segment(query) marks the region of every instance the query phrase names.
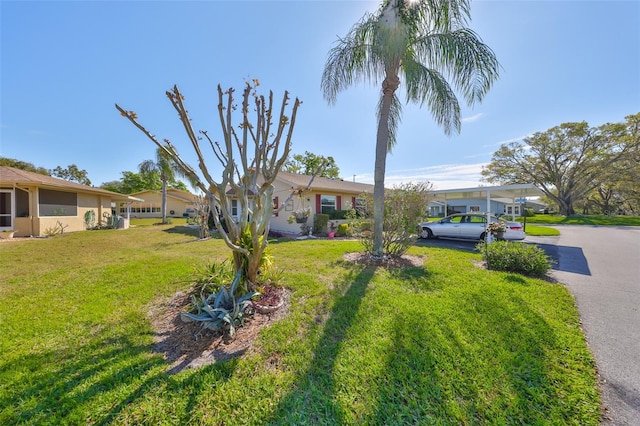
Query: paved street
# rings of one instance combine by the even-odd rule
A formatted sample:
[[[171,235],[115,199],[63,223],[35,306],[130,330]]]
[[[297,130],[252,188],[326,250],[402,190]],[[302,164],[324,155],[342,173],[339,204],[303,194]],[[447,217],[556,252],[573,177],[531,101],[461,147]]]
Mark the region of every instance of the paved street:
[[[604,425],[640,425],[640,227],[557,226],[561,233],[560,237],[528,237],[526,241],[538,243],[558,262],[552,274],[558,281],[566,285],[575,297],[588,343],[595,357],[602,383],[603,403],[606,409]]]

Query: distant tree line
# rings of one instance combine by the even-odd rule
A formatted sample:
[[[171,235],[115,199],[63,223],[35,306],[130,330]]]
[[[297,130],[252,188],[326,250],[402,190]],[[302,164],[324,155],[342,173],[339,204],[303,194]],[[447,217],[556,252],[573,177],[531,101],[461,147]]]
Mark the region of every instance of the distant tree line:
[[[122,171],[120,179],[102,183],[99,187],[110,191],[125,194],[129,194],[148,190],[155,191],[162,191],[166,195],[166,188],[178,189],[188,191],[187,185],[180,179],[186,177],[161,151],[157,150],[155,159],[142,161],[138,167],[138,171]],[[312,175],[335,179],[339,179],[339,169],[334,158],[330,156],[326,157],[305,151],[304,155],[300,154],[291,155],[285,164],[283,170],[293,173]],[[91,182],[88,177],[88,172],[73,163],[65,168],[58,166],[53,169],[47,169],[43,167],[39,167],[27,162],[4,157],[0,157],[0,166],[7,166],[79,183],[91,186]]]
[[[492,161],[481,172],[487,182],[503,184],[532,183],[539,187],[549,199],[556,203],[561,215],[572,215],[581,209],[584,214],[597,213],[611,214],[622,213],[640,215],[640,112],[626,117],[624,122],[603,124],[597,127],[591,127],[585,122],[564,123],[543,132],[538,132],[519,141],[504,144],[493,154]]]

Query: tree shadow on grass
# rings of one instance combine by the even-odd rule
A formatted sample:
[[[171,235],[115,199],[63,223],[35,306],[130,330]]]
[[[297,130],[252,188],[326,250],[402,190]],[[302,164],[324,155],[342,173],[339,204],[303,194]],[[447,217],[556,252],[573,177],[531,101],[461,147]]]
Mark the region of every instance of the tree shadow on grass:
[[[446,317],[429,317],[416,312],[400,312],[395,318],[392,329],[394,351],[389,355],[383,377],[378,378],[380,385],[376,390],[377,405],[375,413],[363,423],[376,425],[397,424],[563,424],[567,423],[588,424],[592,419],[579,408],[591,405],[597,408],[593,395],[581,395],[581,400],[571,404],[566,404],[565,397],[575,398],[574,378],[568,378],[550,370],[551,358],[565,343],[559,342],[555,332],[539,314],[528,307],[524,301],[515,296],[506,304],[498,303],[492,295],[480,292],[466,296],[443,312]]]
[[[344,341],[365,295],[368,286],[375,273],[375,267],[353,267],[353,273],[347,275],[345,282],[351,282],[344,294],[336,301],[323,328],[323,332],[317,344],[314,356],[307,371],[294,380],[297,385],[291,392],[282,399],[269,422],[276,424],[343,424],[343,415],[342,406],[335,403],[333,397],[337,388],[334,378],[334,367]]]
[[[89,424],[106,425],[114,422],[127,408],[158,388],[165,388],[169,391],[182,392],[189,388],[186,407],[178,415],[180,423],[189,421],[197,396],[201,393],[196,389],[211,386],[210,382],[203,381],[201,375],[215,370],[220,380],[228,380],[234,372],[236,364],[234,360],[214,366],[208,366],[191,375],[178,377],[165,374],[166,362],[159,356],[150,356],[153,347],[149,344],[142,344],[127,337],[107,337],[95,339],[84,345],[34,353],[22,357],[6,358],[0,363],[0,374],[5,388],[0,399],[0,424]]]
[[[166,230],[162,231],[170,234],[181,234],[196,237],[194,238],[199,238],[199,232],[198,228],[190,226],[183,225],[179,225],[170,228],[164,229]]]

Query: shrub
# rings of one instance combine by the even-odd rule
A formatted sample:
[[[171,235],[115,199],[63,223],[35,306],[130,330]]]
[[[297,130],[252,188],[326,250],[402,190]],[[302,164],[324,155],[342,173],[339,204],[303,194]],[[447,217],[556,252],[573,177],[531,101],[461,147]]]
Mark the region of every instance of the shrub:
[[[85,228],[89,230],[94,228],[96,224],[96,216],[94,211],[93,210],[89,210],[85,212],[84,217]]]
[[[550,259],[543,250],[536,246],[523,243],[504,241],[497,241],[489,244],[482,242],[477,245],[476,249],[480,251],[489,269],[510,272],[519,273],[530,276],[542,277],[550,270],[552,263]]]
[[[396,257],[402,256],[417,239],[416,227],[424,218],[426,205],[428,201],[427,195],[432,185],[428,182],[421,182],[416,184],[410,183],[397,186],[385,191],[384,205],[383,233],[382,238],[383,254]],[[373,253],[373,234],[365,231],[363,227],[359,227],[360,240],[366,252]],[[373,197],[368,194],[364,198],[368,207],[373,205]],[[368,212],[373,209],[367,208]]]
[[[316,235],[326,234],[327,226],[329,219],[329,214],[317,213],[314,218],[313,229],[313,234]]]
[[[339,223],[336,233],[336,235],[340,237],[347,236],[349,233],[349,224],[347,223],[341,223],[340,225]]]
[[[347,219],[347,217],[349,210],[331,210],[329,213],[329,219],[332,220],[342,220]]]
[[[202,271],[197,273],[194,279],[195,284],[191,294],[196,294],[202,297],[218,292],[221,287],[221,283],[232,281],[235,274],[234,269],[232,264],[226,260],[219,262],[213,262],[204,267]]]

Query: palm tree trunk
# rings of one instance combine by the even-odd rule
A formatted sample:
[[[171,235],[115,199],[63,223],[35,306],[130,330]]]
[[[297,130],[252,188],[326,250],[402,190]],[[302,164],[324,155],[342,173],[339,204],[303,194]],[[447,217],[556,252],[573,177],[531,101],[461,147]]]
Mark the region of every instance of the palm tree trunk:
[[[386,160],[389,144],[389,116],[394,93],[400,83],[398,77],[393,74],[389,78],[389,72],[382,85],[383,95],[379,118],[378,128],[377,132],[375,166],[374,171],[374,233],[373,250],[372,255],[380,258],[383,254],[384,206],[384,185],[386,164]]]
[[[167,183],[166,179],[162,179],[162,203],[161,207],[162,221],[163,224],[167,223],[166,211],[167,207]]]

